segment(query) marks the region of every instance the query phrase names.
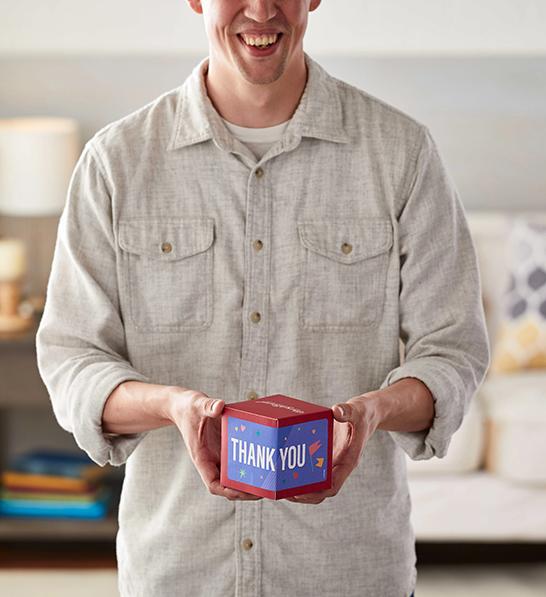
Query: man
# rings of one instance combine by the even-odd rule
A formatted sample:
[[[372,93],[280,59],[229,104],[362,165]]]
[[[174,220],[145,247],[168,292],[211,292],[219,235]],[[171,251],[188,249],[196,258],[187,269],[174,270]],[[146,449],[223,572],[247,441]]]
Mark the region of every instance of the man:
[[[182,85],[96,133],[86,145],[73,174],[60,226],[46,306],[37,339],[39,366],[59,422],[97,464],[126,465],[117,539],[120,593],[124,596],[293,596],[400,597],[412,594],[417,579],[405,459],[442,458],[490,364],[475,252],[461,203],[427,127],[386,103],[328,74],[302,50],[308,15],[321,0],[187,0],[193,10],[203,16],[211,50]],[[224,488],[219,481],[220,417],[224,404],[280,393],[334,408],[333,489],[275,501]],[[400,363],[400,338],[405,346],[405,361]]]

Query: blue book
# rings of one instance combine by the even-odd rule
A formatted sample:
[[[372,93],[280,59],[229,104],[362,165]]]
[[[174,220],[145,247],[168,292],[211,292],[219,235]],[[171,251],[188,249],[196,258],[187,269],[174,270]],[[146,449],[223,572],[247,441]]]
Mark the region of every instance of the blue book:
[[[100,497],[97,501],[88,503],[82,502],[71,502],[60,500],[42,501],[18,499],[0,499],[0,516],[40,517],[57,518],[65,518],[98,519],[103,518],[107,515],[111,496],[111,491],[107,488],[103,488],[101,492]]]
[[[104,470],[88,457],[85,453],[79,454],[53,450],[47,450],[33,450],[12,458],[8,466],[9,470],[31,474],[60,476],[80,479],[104,475]]]

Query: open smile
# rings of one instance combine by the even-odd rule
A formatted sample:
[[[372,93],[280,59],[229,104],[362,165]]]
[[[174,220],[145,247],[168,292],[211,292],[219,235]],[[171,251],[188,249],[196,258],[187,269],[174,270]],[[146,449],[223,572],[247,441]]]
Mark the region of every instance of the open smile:
[[[247,44],[243,39],[241,34],[236,34],[241,44],[245,47],[247,51],[250,55],[258,57],[269,56],[275,53],[283,37],[283,33],[278,33],[275,42],[266,46],[262,47]]]

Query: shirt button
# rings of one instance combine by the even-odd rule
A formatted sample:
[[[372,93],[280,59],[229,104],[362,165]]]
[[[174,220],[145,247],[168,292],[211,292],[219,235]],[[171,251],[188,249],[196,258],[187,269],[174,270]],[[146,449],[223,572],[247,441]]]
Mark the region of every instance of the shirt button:
[[[161,251],[164,253],[169,253],[172,251],[172,247],[171,243],[167,242],[163,242],[161,246]]]
[[[256,392],[252,390],[248,392],[247,397],[250,400],[254,400],[258,398],[258,396]]]
[[[347,254],[351,252],[352,250],[352,245],[349,243],[343,243],[341,247],[343,253]]]
[[[250,538],[246,538],[242,540],[242,545],[245,550],[249,550],[252,548],[253,544],[252,540]]]
[[[256,251],[260,251],[262,249],[263,245],[262,241],[260,240],[256,240],[254,241],[253,242],[253,246]]]
[[[258,167],[255,172],[256,177],[261,178],[264,174],[264,170],[260,167]]]
[[[257,323],[260,321],[261,317],[260,313],[258,312],[252,312],[250,316],[250,318],[252,322]]]

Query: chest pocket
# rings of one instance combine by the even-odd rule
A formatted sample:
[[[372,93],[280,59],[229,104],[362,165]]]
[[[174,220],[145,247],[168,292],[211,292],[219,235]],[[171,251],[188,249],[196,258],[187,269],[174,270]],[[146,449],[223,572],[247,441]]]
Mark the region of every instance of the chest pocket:
[[[140,219],[121,221],[119,225],[119,244],[122,250],[121,264],[123,295],[128,298],[130,316],[134,327],[142,331],[153,332],[173,332],[191,328],[206,328],[213,322],[213,258],[214,220],[210,218],[170,218],[166,219]]]
[[[371,325],[378,322],[382,316],[386,290],[386,281],[389,259],[389,251],[393,244],[392,224],[388,218],[369,218],[362,220],[316,220],[299,222],[297,226],[300,241],[304,251],[302,263],[302,282],[300,287],[299,320],[301,327],[326,331],[343,331]]]

